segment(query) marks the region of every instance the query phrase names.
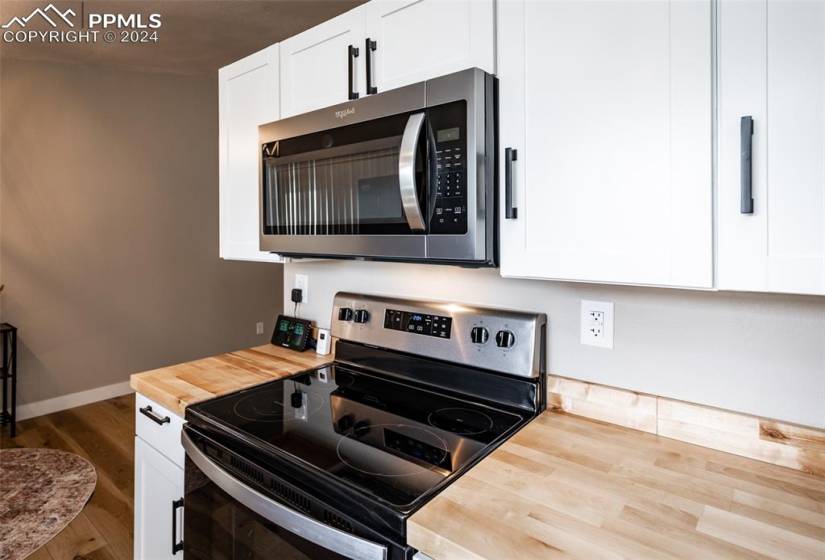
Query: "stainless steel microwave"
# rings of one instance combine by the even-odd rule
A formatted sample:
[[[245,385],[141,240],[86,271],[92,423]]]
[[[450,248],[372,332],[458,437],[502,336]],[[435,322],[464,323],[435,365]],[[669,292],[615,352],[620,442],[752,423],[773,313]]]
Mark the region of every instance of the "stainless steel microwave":
[[[461,264],[471,266],[496,265],[497,238],[495,192],[496,164],[496,78],[476,68],[456,73],[259,126],[260,150],[260,250],[296,257],[355,258]]]

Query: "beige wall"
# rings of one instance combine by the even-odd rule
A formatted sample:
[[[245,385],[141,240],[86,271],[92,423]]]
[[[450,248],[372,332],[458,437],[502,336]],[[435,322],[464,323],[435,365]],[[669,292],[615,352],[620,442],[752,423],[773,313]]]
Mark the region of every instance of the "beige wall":
[[[20,328],[20,402],[27,403],[128,380],[129,373],[266,342],[282,303],[282,265],[219,261],[218,255],[217,77],[183,77],[68,64],[4,61],[0,71],[1,213],[3,318]],[[255,322],[265,321],[265,335],[255,335]]]
[[[320,326],[329,325],[333,295],[340,290],[438,299],[545,312],[549,320],[548,370],[555,374],[798,423],[825,428],[825,297],[679,290],[526,280],[503,279],[495,269],[461,269],[456,267],[364,262],[323,261],[285,265],[286,301],[296,273],[309,275],[310,302],[299,309],[301,316],[317,320]],[[615,303],[614,350],[580,345],[580,304],[581,299],[611,301]]]

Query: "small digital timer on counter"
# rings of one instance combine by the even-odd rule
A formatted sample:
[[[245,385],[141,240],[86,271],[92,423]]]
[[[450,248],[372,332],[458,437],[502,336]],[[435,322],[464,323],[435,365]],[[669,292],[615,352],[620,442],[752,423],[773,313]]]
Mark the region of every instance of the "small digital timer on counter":
[[[387,309],[385,313],[384,327],[389,329],[442,338],[449,339],[451,334],[452,318],[435,315],[408,312],[399,310]]]

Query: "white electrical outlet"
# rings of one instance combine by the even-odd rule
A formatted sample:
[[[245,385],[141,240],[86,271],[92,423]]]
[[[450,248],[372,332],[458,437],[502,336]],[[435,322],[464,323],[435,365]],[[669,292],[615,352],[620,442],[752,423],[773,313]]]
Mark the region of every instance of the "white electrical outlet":
[[[613,349],[613,343],[614,306],[612,302],[608,302],[581,300],[581,331],[580,338],[581,344]]]
[[[262,322],[257,322],[256,325],[256,335],[260,335],[264,333],[264,323]]]
[[[308,291],[308,276],[304,274],[295,274],[294,283],[294,288],[302,290],[302,299],[301,303],[305,304],[309,304]]]

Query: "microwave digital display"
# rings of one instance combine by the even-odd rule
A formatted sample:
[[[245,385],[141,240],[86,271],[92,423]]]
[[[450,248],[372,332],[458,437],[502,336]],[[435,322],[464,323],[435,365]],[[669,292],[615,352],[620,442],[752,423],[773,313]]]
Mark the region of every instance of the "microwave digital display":
[[[451,128],[443,129],[436,131],[436,140],[440,143],[445,142],[456,141],[460,140],[460,127],[453,127]]]

